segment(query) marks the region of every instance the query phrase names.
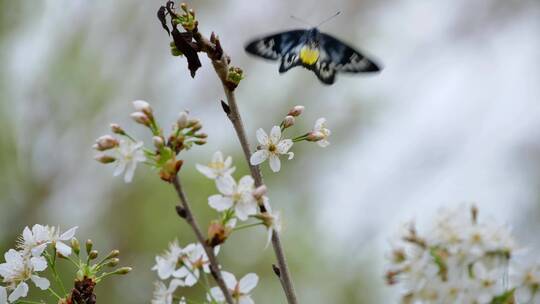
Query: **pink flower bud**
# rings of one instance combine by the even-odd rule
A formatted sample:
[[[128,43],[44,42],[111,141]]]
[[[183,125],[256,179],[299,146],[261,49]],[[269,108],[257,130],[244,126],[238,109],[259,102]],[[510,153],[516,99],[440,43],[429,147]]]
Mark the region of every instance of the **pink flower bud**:
[[[294,125],[295,124],[295,120],[294,116],[288,115],[284,118],[284,119],[282,123],[283,127],[284,128],[288,128]]]
[[[150,120],[148,116],[145,113],[141,112],[134,112],[129,116],[136,122],[142,124],[146,126],[150,126]]]
[[[152,138],[154,146],[158,149],[159,149],[163,148],[164,144],[164,141],[162,137],[159,136],[155,136]]]
[[[132,103],[137,111],[145,113],[148,116],[152,116],[153,111],[151,107],[148,102],[141,100],[137,100]]]
[[[324,139],[325,137],[325,136],[322,132],[314,131],[309,133],[306,139],[308,141],[316,142]]]
[[[293,116],[295,117],[300,116],[303,112],[305,107],[301,105],[296,105],[289,111],[287,115]]]
[[[110,127],[113,133],[123,135],[125,134],[125,131],[121,128],[119,124],[113,123],[109,125],[111,126]]]
[[[188,113],[185,111],[181,111],[183,112],[180,112],[177,120],[177,124],[179,129],[182,129],[187,127],[188,125]]]
[[[105,135],[100,137],[96,140],[96,144],[92,147],[95,149],[99,151],[103,151],[111,149],[118,146],[119,144],[118,140],[112,136],[110,135]]]

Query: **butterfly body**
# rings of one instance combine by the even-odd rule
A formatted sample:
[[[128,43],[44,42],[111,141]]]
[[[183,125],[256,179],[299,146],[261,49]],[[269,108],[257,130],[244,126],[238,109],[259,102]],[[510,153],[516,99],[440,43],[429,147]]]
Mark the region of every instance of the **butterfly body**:
[[[321,81],[326,84],[333,84],[335,81],[335,77],[338,72],[345,73],[375,72],[381,70],[376,63],[355,49],[349,46],[345,43],[327,34],[320,32],[316,27],[306,30],[298,29],[269,35],[252,41],[247,44],[245,48],[248,53],[267,59],[274,60],[280,60],[279,72],[283,73],[296,66],[302,66],[314,72]]]

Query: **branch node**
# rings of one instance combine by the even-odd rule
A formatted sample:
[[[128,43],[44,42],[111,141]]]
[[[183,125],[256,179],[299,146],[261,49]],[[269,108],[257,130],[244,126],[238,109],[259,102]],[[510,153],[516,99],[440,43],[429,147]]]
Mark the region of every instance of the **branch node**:
[[[176,211],[178,215],[182,218],[187,219],[188,215],[186,211],[186,209],[179,205],[175,206]]]
[[[273,264],[272,263],[272,268],[274,272],[278,278],[281,278],[281,273],[280,269],[277,265]]]
[[[230,117],[231,111],[230,107],[229,106],[225,101],[221,100],[221,104],[224,111],[228,117]]]

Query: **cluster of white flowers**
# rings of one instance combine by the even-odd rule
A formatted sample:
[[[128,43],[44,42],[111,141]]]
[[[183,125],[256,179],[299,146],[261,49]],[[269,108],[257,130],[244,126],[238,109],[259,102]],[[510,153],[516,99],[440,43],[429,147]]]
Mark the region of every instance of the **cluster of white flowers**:
[[[330,144],[328,138],[331,134],[330,130],[326,128],[326,118],[318,118],[313,128],[310,132],[291,139],[282,139],[283,131],[295,124],[295,118],[301,115],[304,109],[304,106],[294,106],[288,113],[279,126],[273,126],[269,135],[261,128],[256,131],[257,140],[259,144],[256,151],[251,155],[250,160],[251,165],[259,165],[268,159],[270,167],[273,172],[279,172],[281,168],[280,155],[287,155],[289,160],[294,159],[294,153],[289,151],[295,142],[306,140],[306,141],[317,142],[322,147],[326,147]]]
[[[185,303],[185,298],[182,298],[176,302],[174,295],[178,288],[194,286],[200,280],[201,276],[205,276],[210,273],[209,262],[206,254],[202,245],[198,243],[193,243],[188,245],[183,248],[179,246],[178,242],[174,241],[169,246],[168,250],[162,255],[156,256],[156,265],[151,269],[156,271],[160,280],[155,283],[154,296],[153,294],[152,304],[158,304]],[[232,295],[239,303],[246,304],[254,303],[248,293],[257,285],[258,279],[257,274],[249,274],[237,283],[233,274],[226,272],[222,272],[224,280]],[[207,299],[213,303],[224,303],[225,299],[219,287],[214,287],[208,290]],[[215,247],[214,251],[217,256],[219,251],[219,247]]]
[[[409,224],[401,231],[397,240],[393,242],[393,247],[389,258],[391,262],[386,278],[389,284],[399,284],[403,290],[402,303],[433,303],[448,304],[453,303],[476,304],[503,303],[540,303],[539,289],[540,285],[540,274],[538,265],[528,268],[518,269],[515,265],[517,247],[508,227],[498,225],[493,221],[478,221],[478,209],[473,208],[471,213],[461,209],[442,212],[427,235],[418,234],[413,224]]]
[[[17,249],[10,249],[4,254],[5,262],[0,265],[0,275],[3,279],[2,282],[4,286],[0,285],[0,304],[13,303],[22,298],[27,296],[29,290],[29,286],[26,282],[30,280],[40,289],[45,290],[49,289],[50,283],[48,279],[40,277],[38,273],[44,271],[48,266],[48,262],[45,256],[47,245],[53,246],[56,254],[68,257],[72,252],[72,248],[62,242],[69,241],[74,237],[77,227],[72,228],[65,232],[60,234],[59,228],[35,224],[32,228],[26,227],[20,237]]]

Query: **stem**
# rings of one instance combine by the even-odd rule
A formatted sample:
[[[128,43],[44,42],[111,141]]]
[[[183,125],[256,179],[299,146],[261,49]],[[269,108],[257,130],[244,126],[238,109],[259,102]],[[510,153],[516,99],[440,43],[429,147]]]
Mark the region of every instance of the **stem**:
[[[233,299],[224,281],[217,257],[215,255],[213,248],[207,244],[207,243],[195,218],[194,217],[189,204],[186,196],[184,192],[178,175],[175,175],[173,179],[172,183],[175,189],[180,200],[181,205],[185,212],[185,219],[187,223],[191,226],[199,242],[203,247],[208,257],[210,270],[213,277],[216,282],[223,293],[228,304],[234,304]]]
[[[264,225],[264,223],[262,222],[259,222],[255,223],[242,225],[236,226],[238,227],[233,228],[233,231],[236,231],[249,228],[252,227],[260,225]]]
[[[256,187],[263,185],[263,181],[259,166],[253,166],[250,162],[251,151],[242,120],[236,101],[234,92],[228,84],[229,58],[223,51],[217,42],[213,44],[196,30],[193,33],[195,39],[199,46],[201,51],[205,52],[211,60],[216,73],[220,80],[221,80],[229,109],[227,116],[233,125],[242,148],[246,160],[249,166],[251,174],[255,182]],[[279,268],[279,278],[289,304],[297,304],[298,302],[281,242],[278,232],[274,230],[272,236],[272,243]],[[266,212],[266,208],[262,205],[259,206],[261,212]]]

